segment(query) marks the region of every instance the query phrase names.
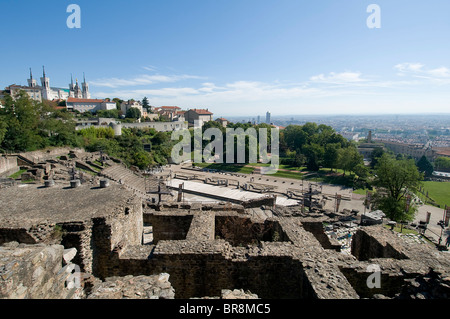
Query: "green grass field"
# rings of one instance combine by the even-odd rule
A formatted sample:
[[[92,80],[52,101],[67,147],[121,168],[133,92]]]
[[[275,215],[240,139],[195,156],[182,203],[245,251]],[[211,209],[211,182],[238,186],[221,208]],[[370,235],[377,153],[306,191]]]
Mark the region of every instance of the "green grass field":
[[[423,183],[425,191],[424,190],[425,195],[427,191],[430,198],[434,200],[442,209],[446,206],[444,205],[450,206],[450,182],[443,182],[425,181]],[[419,193],[419,197],[423,200],[425,200],[425,196]]]

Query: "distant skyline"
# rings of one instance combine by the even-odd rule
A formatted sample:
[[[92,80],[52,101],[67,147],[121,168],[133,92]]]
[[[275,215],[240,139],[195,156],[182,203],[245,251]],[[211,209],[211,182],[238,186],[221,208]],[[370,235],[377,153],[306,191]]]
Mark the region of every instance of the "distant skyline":
[[[44,2],[30,1],[9,1],[2,3],[3,16],[0,22],[0,27],[8,37],[3,39],[0,52],[0,89],[12,84],[26,85],[30,66],[36,79],[40,78],[43,64],[52,87],[68,87],[71,74],[81,82],[84,71],[93,98],[142,99],[145,95],[153,106],[176,105],[182,108],[207,108],[219,116],[264,116],[268,110],[272,116],[309,115],[450,113],[450,27],[448,18],[450,0],[420,1],[357,0],[337,1],[264,0],[190,1],[172,0],[158,1],[71,1],[49,0]],[[81,9],[81,29],[67,28],[67,5],[77,3]],[[370,14],[365,10],[373,2],[381,7],[381,28],[370,29],[365,22]]]

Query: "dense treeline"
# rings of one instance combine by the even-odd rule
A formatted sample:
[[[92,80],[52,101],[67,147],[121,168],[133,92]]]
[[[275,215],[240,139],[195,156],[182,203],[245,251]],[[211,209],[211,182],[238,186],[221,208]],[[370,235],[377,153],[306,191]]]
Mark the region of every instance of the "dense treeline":
[[[288,125],[280,134],[280,147],[282,151],[281,155],[283,159],[281,163],[297,167],[306,166],[309,171],[318,171],[320,167],[325,167],[333,169],[339,168],[344,170],[344,176],[346,172],[353,172],[362,177],[367,175],[367,170],[364,164],[362,155],[359,154],[356,146],[335,132],[333,128],[324,124],[318,125],[315,123],[307,123],[301,126],[299,125]]]

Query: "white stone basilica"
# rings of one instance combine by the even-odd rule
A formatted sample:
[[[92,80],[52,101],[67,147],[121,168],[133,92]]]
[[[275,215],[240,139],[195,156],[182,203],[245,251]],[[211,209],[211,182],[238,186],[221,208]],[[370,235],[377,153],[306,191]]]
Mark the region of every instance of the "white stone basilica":
[[[77,79],[75,84],[74,84],[72,75],[71,78],[71,82],[69,85],[69,89],[59,88],[50,86],[50,79],[46,75],[44,66],[43,69],[43,75],[40,79],[41,83],[40,87],[37,83],[37,80],[33,78],[32,72],[30,68],[30,78],[26,81],[28,81],[28,86],[18,86],[14,85],[10,86],[11,91],[14,90],[23,90],[27,92],[32,99],[40,101],[45,100],[56,100],[54,99],[66,100],[69,98],[86,99],[90,99],[89,86],[85,79],[84,72],[83,75],[83,82],[80,87]]]

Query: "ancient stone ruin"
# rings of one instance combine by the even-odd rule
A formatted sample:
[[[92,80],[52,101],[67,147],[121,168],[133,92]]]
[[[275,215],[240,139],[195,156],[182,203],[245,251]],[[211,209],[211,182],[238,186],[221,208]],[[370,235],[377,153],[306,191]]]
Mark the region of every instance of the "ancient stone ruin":
[[[123,174],[120,180],[108,179],[109,183],[100,183],[101,179],[95,177],[73,186],[70,178],[58,180],[52,186],[41,183],[17,184],[0,190],[0,298],[221,298],[316,299],[403,298],[450,298],[450,262],[445,252],[438,251],[433,245],[409,242],[380,225],[356,227],[347,252],[337,238],[328,236],[327,228],[349,218],[354,213],[306,212],[300,207],[280,207],[270,203],[261,202],[259,207],[228,203],[186,203],[168,200],[173,197],[166,194],[167,201],[155,203],[145,191],[145,185],[138,181],[131,187],[127,182],[131,175],[119,168],[114,174]],[[367,283],[377,274],[378,270],[380,285],[371,286]],[[264,210],[264,214],[255,214],[255,209]]]

